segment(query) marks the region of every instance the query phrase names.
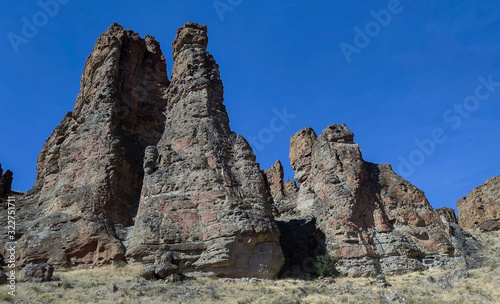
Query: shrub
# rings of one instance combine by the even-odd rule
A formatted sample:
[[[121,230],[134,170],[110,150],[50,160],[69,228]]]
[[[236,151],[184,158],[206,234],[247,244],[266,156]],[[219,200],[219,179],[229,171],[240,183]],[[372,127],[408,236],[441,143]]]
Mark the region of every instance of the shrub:
[[[0,297],[0,301],[12,302],[14,301],[14,297],[9,294],[5,293],[7,294],[5,294]]]
[[[320,256],[317,259],[316,265],[317,273],[320,277],[335,277],[339,275],[339,273],[336,269],[336,265],[339,259],[338,257],[333,257],[328,254]]]

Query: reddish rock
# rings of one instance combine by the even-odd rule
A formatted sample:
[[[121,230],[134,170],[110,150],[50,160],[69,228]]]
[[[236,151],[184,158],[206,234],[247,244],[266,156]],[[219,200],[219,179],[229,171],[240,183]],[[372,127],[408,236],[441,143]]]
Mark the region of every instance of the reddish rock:
[[[487,220],[493,220],[497,219],[500,220],[500,176],[496,176],[486,181],[484,184],[479,186],[474,189],[465,197],[457,201],[457,206],[459,214],[459,223],[463,228],[472,229],[478,227]]]
[[[270,168],[265,170],[265,177],[270,189],[270,192],[274,201],[281,200],[284,195],[284,190],[285,188],[283,179],[284,175],[284,171],[281,163],[278,159]]]
[[[338,270],[346,274],[355,276],[362,275],[373,275],[379,272],[390,273],[409,271],[426,267],[422,261],[428,256],[447,258],[453,257],[459,254],[459,248],[454,247],[451,237],[447,231],[447,224],[442,221],[439,214],[430,205],[423,192],[393,172],[390,165],[377,165],[364,161],[359,146],[353,142],[354,134],[344,125],[331,125],[317,137],[313,130],[309,128],[300,131],[291,138],[290,158],[292,167],[295,171],[295,178],[300,183],[295,204],[301,218],[310,215],[316,216],[318,229],[325,234],[327,249],[331,254],[343,258]]]
[[[124,259],[125,253],[124,240],[127,232],[125,228],[133,225],[142,186],[144,150],[147,146],[156,145],[160,138],[164,127],[165,94],[168,84],[165,59],[156,40],[148,35],[143,39],[137,34],[114,23],[97,41],[93,51],[86,61],[81,82],[81,87],[73,112],[68,113],[46,142],[38,158],[36,183],[28,195],[28,202],[37,207],[36,216],[32,216],[24,234],[18,242],[20,265],[32,262],[49,262],[55,265],[98,264]]]
[[[174,53],[174,64],[171,84],[167,92],[168,108],[163,136],[157,146],[158,158],[155,168],[145,175],[140,204],[135,225],[132,231],[127,256],[140,261],[151,262],[156,251],[172,251],[179,257],[181,266],[186,272],[199,271],[218,276],[271,278],[276,276],[285,261],[279,243],[279,232],[272,218],[269,194],[263,173],[255,160],[255,155],[245,139],[231,131],[223,100],[223,87],[216,62],[206,49],[208,39],[205,26],[188,22],[178,33],[173,45]]]
[[[296,193],[298,189],[295,181],[287,181],[285,184],[283,179],[284,175],[284,171],[281,163],[278,159],[275,164],[265,171],[267,185],[272,196],[273,206],[273,214],[277,217],[288,217],[296,215]]]
[[[289,196],[297,192],[298,190],[298,188],[296,182],[292,180],[287,180],[284,184],[284,194],[285,196]]]
[[[247,140],[231,131],[223,99],[223,86],[215,59],[207,52],[207,27],[189,22],[179,30],[172,45],[174,62],[171,84],[167,78],[165,59],[157,42],[150,35],[144,38],[115,24],[100,36],[86,63],[74,111],[68,113],[46,142],[38,158],[37,179],[33,189],[16,204],[22,205],[17,214],[17,265],[47,262],[56,265],[102,264],[127,258],[155,264],[145,269],[142,275],[147,278],[181,276],[176,272],[199,272],[214,276],[275,278],[284,264],[279,231],[272,213],[281,218],[280,229],[286,234],[281,238],[287,260],[286,271],[298,277],[311,277],[316,257],[327,252],[342,258],[337,270],[353,276],[403,272],[439,265],[458,255],[464,256],[477,249],[458,225],[451,210],[434,211],[422,192],[393,172],[390,165],[377,165],[364,161],[359,146],[353,142],[354,134],[344,125],[330,125],[319,136],[309,127],[291,137],[290,159],[296,181],[283,182],[283,167],[279,161],[263,173]],[[498,198],[495,180],[464,202],[480,201],[482,208],[464,206],[475,213],[460,215],[476,217],[482,209],[485,218],[495,218],[494,198]],[[1,192],[5,194],[10,178],[0,174]],[[296,244],[304,244],[302,250],[295,250]]]

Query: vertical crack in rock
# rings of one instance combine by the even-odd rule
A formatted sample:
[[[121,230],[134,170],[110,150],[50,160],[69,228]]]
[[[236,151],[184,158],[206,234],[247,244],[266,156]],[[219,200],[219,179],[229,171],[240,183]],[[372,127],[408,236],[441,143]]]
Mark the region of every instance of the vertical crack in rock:
[[[263,174],[247,141],[230,130],[228,117],[223,101],[223,86],[215,60],[206,50],[208,42],[207,27],[189,22],[178,30],[173,46],[174,63],[171,84],[167,92],[168,108],[164,133],[158,145],[158,157],[156,168],[145,175],[138,215],[129,242],[127,256],[140,261],[152,261],[155,252],[168,250],[176,253],[179,262],[185,271],[200,271],[218,276],[235,277],[243,276],[269,278],[276,276],[285,261],[279,244],[279,232],[273,220],[270,207],[271,200]]]

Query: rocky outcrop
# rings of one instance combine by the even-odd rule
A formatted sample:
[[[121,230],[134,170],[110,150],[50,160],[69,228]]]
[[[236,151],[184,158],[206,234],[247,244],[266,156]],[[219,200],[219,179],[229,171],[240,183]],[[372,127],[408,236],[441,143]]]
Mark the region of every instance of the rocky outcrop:
[[[206,26],[188,23],[177,31],[177,36],[173,44],[174,63],[170,86],[167,93],[168,106],[164,133],[157,146],[157,162],[155,152],[150,152],[144,166],[151,168],[145,176],[137,218],[131,234],[127,256],[139,261],[152,261],[156,251],[171,251],[178,255],[184,272],[197,271],[218,276],[235,277],[241,276],[267,278],[276,276],[283,264],[283,256],[279,243],[279,232],[272,218],[270,203],[271,199],[263,174],[247,141],[230,130],[228,117],[223,102],[223,87],[216,62],[206,49],[208,40]]]
[[[484,184],[479,186],[474,189],[465,197],[457,201],[457,206],[459,214],[459,223],[463,228],[472,229],[477,227],[488,220],[500,220],[500,176],[496,176],[486,181]]]
[[[284,171],[281,163],[278,159],[270,168],[265,170],[265,175],[270,191],[272,197],[274,202],[280,200],[284,196],[284,192],[285,188],[283,179],[284,175]]]
[[[456,214],[454,209],[444,207],[436,210],[440,216],[442,221],[445,225],[445,230],[451,238],[453,245],[457,250],[457,254],[459,254],[465,262],[466,268],[471,269],[477,268],[480,264],[480,260],[473,254],[481,248],[481,244],[469,233],[460,227],[458,221]]]
[[[13,179],[13,172],[9,170],[7,170],[4,174],[1,164],[0,165],[0,199],[6,196],[11,192],[11,188]]]
[[[500,230],[500,220],[498,219],[491,219],[484,221],[479,227],[480,231],[483,232],[487,232],[496,231]]]
[[[283,181],[283,167],[279,159],[269,170],[262,171],[248,142],[230,129],[228,116],[223,101],[223,87],[217,63],[207,50],[208,42],[207,27],[189,22],[179,29],[172,45],[174,64],[170,83],[167,76],[165,59],[156,40],[148,35],[144,38],[115,24],[100,36],[87,60],[74,110],[68,113],[46,142],[38,158],[37,179],[33,189],[16,204],[22,205],[16,216],[20,223],[16,231],[18,264],[49,263],[57,266],[98,265],[123,260],[153,263],[140,274],[145,278],[173,280],[191,272],[224,277],[275,278],[278,274],[305,279],[315,275],[315,262],[318,256],[328,253],[341,258],[337,270],[353,276],[397,273],[439,265],[454,257],[467,255],[477,248],[458,225],[453,210],[433,210],[422,192],[393,172],[390,165],[377,165],[364,161],[359,146],[353,142],[354,134],[344,125],[330,125],[319,136],[309,127],[291,137],[290,160],[297,181]],[[9,192],[13,174],[1,175],[1,193]]]
[[[281,218],[288,217],[292,217],[296,215],[295,204],[294,206],[295,198],[295,194],[298,190],[295,181],[291,181],[283,182],[284,172],[283,167],[279,159],[273,165],[265,171],[266,182],[272,197],[272,204],[273,216]]]
[[[125,248],[122,242],[126,237],[127,228],[133,225],[138,206],[143,177],[143,160],[146,147],[157,144],[164,128],[165,95],[169,82],[167,78],[165,59],[156,40],[149,35],[144,40],[137,34],[114,23],[97,41],[93,51],[86,61],[81,82],[81,87],[73,112],[68,113],[46,142],[38,158],[37,179],[24,204],[30,204],[36,207],[36,216],[33,216],[18,244],[20,264],[32,262],[49,262],[55,265],[97,264],[125,259]]]
[[[35,264],[29,263],[23,270],[21,277],[21,282],[35,282],[39,283],[43,282],[47,282],[51,280],[55,268],[51,265],[46,263],[39,264]]]
[[[359,146],[353,142],[354,134],[344,125],[331,125],[318,136],[310,127],[298,132],[291,137],[290,159],[299,187],[294,203],[300,217],[313,216],[317,218],[317,227],[325,236],[326,249],[331,255],[341,257],[341,263],[337,269],[343,273],[354,276],[384,273],[388,274],[419,269],[439,264],[460,254],[460,248],[454,245],[448,224],[442,220],[438,212],[431,207],[423,192],[396,174],[389,165],[377,165],[364,161]]]

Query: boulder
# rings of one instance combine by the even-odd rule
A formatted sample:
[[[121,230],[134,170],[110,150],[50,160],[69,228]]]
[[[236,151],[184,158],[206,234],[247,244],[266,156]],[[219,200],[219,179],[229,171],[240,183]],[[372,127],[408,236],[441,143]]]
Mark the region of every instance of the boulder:
[[[487,232],[496,231],[500,230],[500,219],[491,219],[484,221],[480,226],[479,224],[479,228],[481,232]]]
[[[24,267],[21,277],[21,281],[26,282],[47,282],[51,280],[54,271],[54,267],[47,263],[36,264],[30,263]]]

